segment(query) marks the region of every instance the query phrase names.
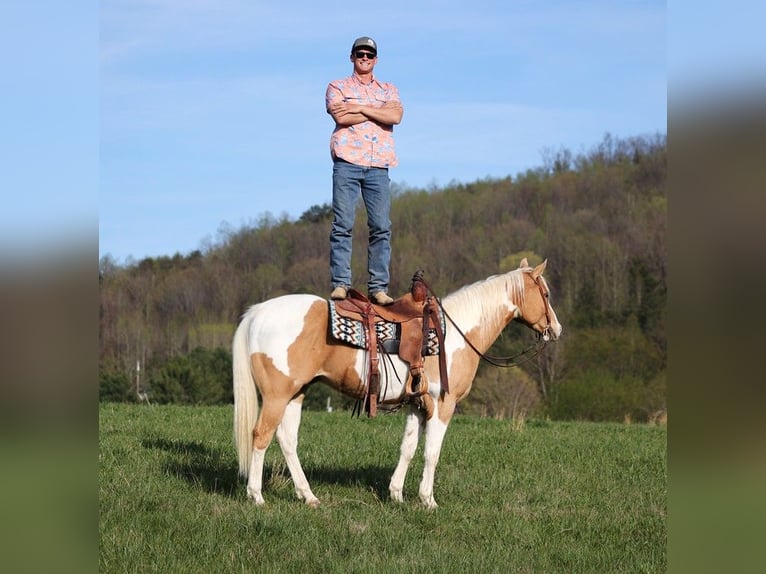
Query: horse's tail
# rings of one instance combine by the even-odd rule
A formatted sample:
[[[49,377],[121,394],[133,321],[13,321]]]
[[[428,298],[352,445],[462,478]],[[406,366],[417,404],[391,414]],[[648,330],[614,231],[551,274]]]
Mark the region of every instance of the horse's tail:
[[[234,416],[234,440],[238,455],[239,474],[248,477],[253,447],[253,431],[258,414],[259,406],[254,377],[252,373],[250,355],[248,348],[248,336],[255,309],[251,307],[244,315],[234,335],[232,346],[233,372]]]

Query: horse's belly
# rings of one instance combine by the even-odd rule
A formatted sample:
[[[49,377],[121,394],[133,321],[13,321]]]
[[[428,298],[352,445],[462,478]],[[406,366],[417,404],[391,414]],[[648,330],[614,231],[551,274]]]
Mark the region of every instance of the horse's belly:
[[[322,375],[326,382],[345,394],[358,398],[364,397],[370,378],[371,367],[367,352],[360,349],[352,349],[342,344],[331,356],[331,360],[326,363]],[[408,366],[395,355],[385,355],[379,354],[378,370],[380,378],[380,400],[394,400],[401,396],[409,373]]]
[[[381,366],[380,401],[388,401],[398,399],[403,395],[405,385],[409,376],[409,369],[407,365],[396,356],[391,356],[392,361],[392,365]]]

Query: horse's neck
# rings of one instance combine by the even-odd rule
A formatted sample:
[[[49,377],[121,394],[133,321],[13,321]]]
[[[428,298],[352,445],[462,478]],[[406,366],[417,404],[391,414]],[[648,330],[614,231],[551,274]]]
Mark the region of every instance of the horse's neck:
[[[476,347],[483,352],[489,349],[512,318],[509,312],[509,304],[502,275],[496,276],[481,282],[477,283],[464,288],[444,298],[443,303],[445,309],[459,327],[471,340]],[[468,334],[469,330],[477,335]]]

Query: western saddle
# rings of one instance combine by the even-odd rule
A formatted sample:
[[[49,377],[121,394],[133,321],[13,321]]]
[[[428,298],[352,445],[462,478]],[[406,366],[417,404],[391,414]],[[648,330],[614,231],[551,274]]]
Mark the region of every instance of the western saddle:
[[[430,353],[428,348],[429,330],[435,331],[438,344],[441,387],[442,392],[449,392],[444,344],[444,337],[437,300],[428,294],[428,288],[423,279],[423,271],[419,270],[413,276],[410,291],[387,306],[376,305],[355,289],[350,289],[346,299],[334,302],[336,314],[361,323],[367,344],[368,356],[368,379],[365,391],[364,408],[370,418],[376,416],[380,387],[379,352],[386,354],[396,354],[409,365],[409,376],[402,395],[396,400],[396,404],[413,403],[425,411],[428,420],[432,417],[434,408],[433,401],[428,392],[428,385],[423,383],[424,356]],[[378,339],[375,325],[380,322],[394,323],[399,334],[399,341],[387,341],[383,345]]]

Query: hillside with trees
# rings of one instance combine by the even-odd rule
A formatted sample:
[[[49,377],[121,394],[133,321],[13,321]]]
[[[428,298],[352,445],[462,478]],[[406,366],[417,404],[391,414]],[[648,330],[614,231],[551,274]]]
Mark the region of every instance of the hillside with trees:
[[[498,417],[532,414],[561,419],[650,421],[665,409],[667,353],[666,312],[667,146],[664,134],[623,139],[607,137],[587,153],[574,154],[568,150],[545,151],[542,167],[513,176],[418,190],[394,186],[391,295],[406,293],[414,272],[420,268],[436,293],[443,296],[469,283],[515,267],[524,256],[534,265],[547,258],[546,277],[551,287],[553,304],[565,329],[561,340],[546,347],[542,355],[518,368],[502,369],[482,363],[471,395],[460,405],[461,412]],[[230,341],[239,318],[248,306],[280,294],[302,292],[328,297],[330,205],[313,206],[295,220],[267,215],[240,229],[225,228],[202,250],[117,264],[107,255],[100,260],[100,400],[136,401],[138,384],[153,403],[219,404],[232,401]],[[489,353],[505,356],[528,346],[533,337],[529,330],[512,322]],[[366,225],[361,205],[354,233],[353,277],[366,278]],[[350,404],[320,384],[309,390],[307,408],[324,408],[328,396],[336,408]]]

